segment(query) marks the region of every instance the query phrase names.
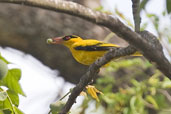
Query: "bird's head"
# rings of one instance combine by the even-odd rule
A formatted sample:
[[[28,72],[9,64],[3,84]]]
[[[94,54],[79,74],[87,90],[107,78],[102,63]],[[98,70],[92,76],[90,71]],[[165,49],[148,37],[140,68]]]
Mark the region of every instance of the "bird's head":
[[[59,37],[51,38],[47,39],[47,43],[50,44],[62,44],[68,47],[69,46],[70,46],[74,43],[78,41],[82,40],[79,36],[73,35],[66,35],[68,36]]]

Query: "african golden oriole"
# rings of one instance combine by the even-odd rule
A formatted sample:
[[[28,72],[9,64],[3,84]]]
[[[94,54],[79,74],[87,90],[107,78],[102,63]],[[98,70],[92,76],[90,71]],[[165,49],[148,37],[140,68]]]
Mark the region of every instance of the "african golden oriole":
[[[74,35],[69,35],[62,37],[50,38],[46,41],[50,44],[62,44],[70,49],[71,52],[74,58],[80,63],[85,65],[89,65],[91,64],[100,57],[101,57],[108,51],[112,48],[117,48],[121,47],[115,44],[105,43],[104,42],[92,39],[87,39],[85,40],[78,36]]]

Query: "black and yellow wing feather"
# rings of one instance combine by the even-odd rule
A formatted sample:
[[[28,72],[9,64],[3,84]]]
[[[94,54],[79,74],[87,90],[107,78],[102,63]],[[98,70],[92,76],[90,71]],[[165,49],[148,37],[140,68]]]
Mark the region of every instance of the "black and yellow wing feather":
[[[100,41],[94,40],[84,40],[78,43],[74,43],[76,44],[73,46],[75,50],[79,50],[90,51],[107,51],[111,49],[111,48],[115,48],[120,47],[118,45],[106,43]]]
[[[112,48],[119,48],[119,46],[114,44],[105,43],[100,41],[94,40],[90,40],[90,39],[88,40],[83,40],[79,42],[74,43],[70,49],[72,53],[72,54],[77,61],[83,64],[88,65],[92,64],[92,63],[100,57],[101,57],[108,51]]]

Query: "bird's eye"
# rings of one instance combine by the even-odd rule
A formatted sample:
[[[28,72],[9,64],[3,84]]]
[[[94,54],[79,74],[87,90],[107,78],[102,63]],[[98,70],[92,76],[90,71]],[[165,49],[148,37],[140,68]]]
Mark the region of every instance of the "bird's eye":
[[[70,36],[66,36],[62,39],[66,41],[70,39]]]
[[[62,39],[66,41],[71,39],[74,38],[78,38],[78,36],[74,35],[70,35],[63,37],[64,38]]]

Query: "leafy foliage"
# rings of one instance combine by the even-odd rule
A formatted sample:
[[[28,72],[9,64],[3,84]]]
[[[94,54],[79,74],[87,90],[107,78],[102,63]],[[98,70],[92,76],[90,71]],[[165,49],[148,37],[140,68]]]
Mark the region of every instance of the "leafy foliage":
[[[19,81],[21,77],[21,70],[19,69],[8,69],[7,67],[7,73],[0,81],[0,114],[23,114],[23,112],[22,111],[18,109],[19,101],[19,94],[25,96],[25,95],[19,83]],[[9,62],[4,58],[0,55],[0,61],[2,61],[6,64],[10,64],[10,62]],[[2,68],[1,66],[0,68]]]
[[[170,109],[169,105],[171,105],[171,101],[168,100],[168,96],[164,93],[169,93],[171,90],[171,81],[167,78],[165,77],[148,62],[142,59],[139,59],[135,58],[131,60],[122,60],[115,62],[110,63],[110,66],[108,66],[101,77],[97,79],[95,86],[101,91],[105,94],[103,95],[99,95],[100,101],[100,103],[96,101],[96,109],[103,108],[104,112],[108,114],[149,114],[153,112],[159,112],[163,113],[165,109]],[[85,111],[84,107],[89,104],[92,100],[90,99],[85,99],[83,104],[82,105],[83,110]],[[125,77],[122,77],[122,73],[123,75]],[[124,72],[126,72],[126,76]]]

